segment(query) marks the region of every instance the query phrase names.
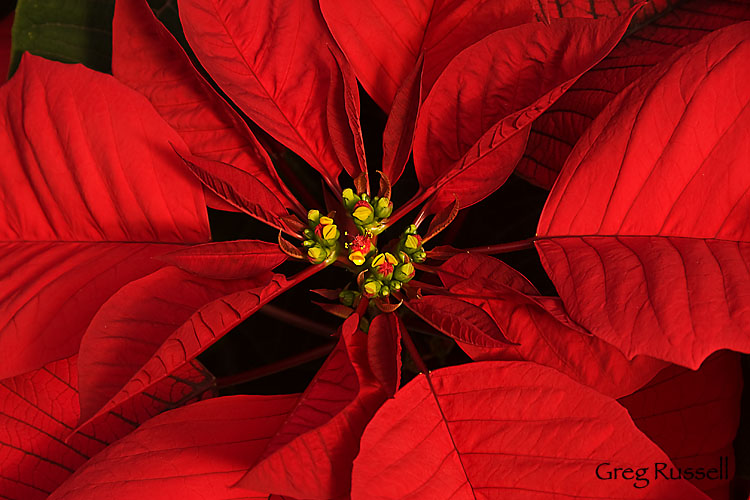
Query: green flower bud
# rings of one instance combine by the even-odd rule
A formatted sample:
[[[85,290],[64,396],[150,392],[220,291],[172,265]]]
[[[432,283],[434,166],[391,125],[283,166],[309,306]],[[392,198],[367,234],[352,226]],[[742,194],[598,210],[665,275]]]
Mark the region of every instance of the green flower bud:
[[[393,204],[387,197],[381,197],[383,198],[378,198],[374,208],[375,212],[375,216],[379,219],[383,219],[389,217],[393,210]]]
[[[360,197],[355,194],[351,188],[347,188],[342,192],[342,196],[344,204],[347,210],[351,211],[356,203],[360,201]]]
[[[421,250],[416,252],[412,255],[414,262],[419,263],[421,263],[425,261],[427,256],[426,252],[423,250]]]
[[[317,244],[309,248],[307,253],[310,261],[314,264],[318,264],[322,262],[326,259],[328,255],[327,251]]]
[[[380,293],[382,286],[383,286],[381,282],[375,279],[370,279],[364,282],[363,288],[363,292],[366,296],[371,298],[376,296]]]
[[[355,291],[349,290],[344,290],[340,292],[339,297],[341,303],[346,306],[351,307],[353,306],[354,302],[359,295],[359,293]]]
[[[401,265],[396,268],[393,274],[393,279],[403,283],[410,281],[414,277],[415,273],[415,269],[412,263],[408,262]]]
[[[359,329],[368,334],[370,322],[365,317],[361,317],[359,324]]]
[[[420,237],[417,235],[407,235],[404,239],[403,248],[404,246],[406,252],[408,253],[416,251],[420,248],[421,244]]]
[[[307,217],[310,227],[313,227],[318,224],[319,221],[321,216],[319,210],[313,209],[308,211]]]
[[[335,243],[339,239],[340,233],[335,224],[331,224],[329,225],[323,226],[321,235],[323,239],[326,243],[330,245]]]
[[[375,215],[372,206],[366,201],[362,200],[357,202],[356,202],[352,211],[352,216],[357,224],[364,225],[371,224],[374,220]]]

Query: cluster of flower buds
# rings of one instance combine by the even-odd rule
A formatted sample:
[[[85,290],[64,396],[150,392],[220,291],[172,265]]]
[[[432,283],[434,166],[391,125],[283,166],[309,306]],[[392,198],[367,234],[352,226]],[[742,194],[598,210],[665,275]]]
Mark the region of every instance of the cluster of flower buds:
[[[406,254],[413,262],[420,263],[425,261],[427,255],[422,246],[422,238],[417,233],[417,228],[412,223],[404,232],[399,240],[398,251]]]
[[[338,247],[338,240],[340,236],[340,232],[331,216],[322,216],[318,210],[310,210],[308,213],[308,228],[303,231],[305,238],[302,244],[307,250],[308,259],[314,264],[320,263],[332,258],[335,258]]]
[[[371,198],[365,192],[358,195],[351,189],[347,188],[342,193],[344,205],[354,222],[363,234],[378,234],[386,228],[382,221],[390,216],[393,210],[393,204],[389,198],[376,196]]]
[[[400,290],[403,285],[408,282],[414,277],[415,271],[412,261],[408,254],[400,251],[397,257],[390,253],[386,252],[376,255],[372,260],[369,271],[366,275],[362,287],[362,291],[364,295],[370,298],[377,297],[385,297],[389,296],[391,292]]]

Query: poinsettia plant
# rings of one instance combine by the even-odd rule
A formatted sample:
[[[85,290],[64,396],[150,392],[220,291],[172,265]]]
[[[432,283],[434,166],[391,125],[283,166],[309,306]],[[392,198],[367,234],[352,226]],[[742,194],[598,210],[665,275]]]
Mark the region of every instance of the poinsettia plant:
[[[178,0],[179,24],[169,2],[154,10],[145,0],[116,0],[112,23],[111,75],[26,54],[11,79],[0,89],[3,150],[0,347],[6,355],[0,370],[0,497],[17,499],[152,498],[423,499],[460,498],[730,498],[742,381],[739,352],[750,353],[750,172],[750,85],[750,2],[693,0],[680,3],[443,0],[352,3],[333,0]],[[272,339],[291,324],[332,338],[302,355],[291,345],[286,360],[217,381],[203,363],[223,338],[258,312],[275,317],[282,326],[249,329],[248,335]],[[549,191],[532,237],[508,242],[499,221],[526,215],[495,213],[513,173]],[[224,394],[228,384],[328,356],[301,394]],[[517,254],[537,256],[552,285],[533,283],[511,264]],[[18,9],[13,41],[34,40]],[[336,319],[331,330],[311,319],[310,304]],[[288,310],[269,303],[287,297]]]

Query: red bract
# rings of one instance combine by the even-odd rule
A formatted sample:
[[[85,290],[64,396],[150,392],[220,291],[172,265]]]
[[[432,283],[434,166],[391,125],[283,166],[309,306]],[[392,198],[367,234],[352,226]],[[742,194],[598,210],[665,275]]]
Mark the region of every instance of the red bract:
[[[140,424],[161,411],[211,395],[213,377],[196,362],[130,401],[129,405],[107,414],[84,432],[73,433],[79,418],[79,382],[76,356],[61,360],[52,362],[35,371],[3,380],[0,384],[0,441],[2,472],[0,479],[0,490],[4,497],[33,500],[46,498],[79,467],[109,444],[126,435]]]
[[[596,478],[596,467],[603,462],[626,468],[661,462],[671,465],[663,452],[636,429],[625,410],[614,401],[579,385],[549,369],[534,364],[489,362],[446,368],[415,379],[380,409],[363,436],[363,451],[355,462],[352,499],[404,499],[501,498],[538,499],[560,497],[613,498],[705,499],[705,495],[683,480],[653,482],[645,496],[628,481],[603,481]]]
[[[750,4],[743,2],[693,0],[678,3],[660,18],[636,31],[625,39],[600,63],[580,79],[533,124],[527,149],[517,168],[517,173],[546,189],[550,189],[577,140],[600,112],[623,89],[682,47],[696,42],[710,32],[743,21],[750,20]],[[560,10],[580,8],[587,13],[575,12],[585,17],[591,14],[589,2],[567,2]],[[663,9],[662,1],[654,4],[659,9]],[[598,14],[615,15],[597,9]],[[560,15],[567,18],[570,12]]]
[[[748,269],[750,235],[748,223],[750,177],[746,168],[750,153],[745,145],[750,137],[749,87],[737,83],[750,77],[747,66],[738,63],[750,54],[750,23],[741,23],[712,34],[681,51],[628,88],[608,105],[576,147],[550,196],[539,223],[537,245],[545,265],[573,319],[629,356],[644,354],[695,368],[713,351],[726,347],[747,352],[750,348],[747,326],[750,319],[750,275]],[[589,189],[595,177],[599,190]]]
[[[714,351],[727,348],[749,352],[750,280],[747,269],[748,115],[748,23],[713,33],[644,71],[603,110],[568,158],[531,241],[470,250],[430,249],[435,236],[503,185],[524,153],[534,121],[616,46],[641,6],[593,2],[393,1],[360,5],[332,0],[179,0],[181,27],[196,59],[188,56],[143,0],[116,1],[112,72],[125,85],[83,69],[28,58],[4,89],[6,130],[0,146],[12,160],[1,185],[6,207],[3,269],[10,275],[0,311],[0,348],[19,354],[0,373],[6,378],[0,420],[25,431],[0,441],[4,480],[14,485],[4,496],[23,499],[25,488],[57,498],[520,498],[708,498],[685,479],[601,477],[613,468],[708,467],[728,450],[738,419],[739,376],[735,354],[715,355],[696,373],[668,363],[696,368]],[[131,430],[107,427],[117,414],[135,423],[202,395],[211,384],[194,358],[282,293],[333,264],[351,271],[351,281],[317,293],[336,302],[322,307],[345,318],[328,359],[302,395],[224,397],[160,415],[81,465],[111,439],[87,451],[72,444],[105,429],[113,439]],[[428,372],[403,322],[409,311],[453,339],[477,362]],[[204,201],[214,208],[238,211],[276,229],[278,241],[243,240],[209,243]],[[518,270],[481,253],[531,247],[532,239],[561,297],[543,296]],[[383,135],[383,165],[367,165],[361,128],[359,83],[388,114]],[[66,363],[72,374],[61,416],[46,407],[53,363]],[[306,174],[287,164],[291,151],[321,175],[323,193],[306,184]],[[401,340],[421,374],[401,389]],[[388,229],[418,208],[414,223],[387,242]],[[720,483],[695,483],[715,498],[727,498],[726,476]],[[679,434],[708,426],[723,430],[683,444]],[[395,204],[402,177],[419,185],[415,194]],[[493,214],[477,206],[486,235],[495,232]],[[42,399],[36,402],[17,389],[23,378]],[[294,258],[305,262],[293,275],[278,266]],[[31,472],[60,465],[51,479]],[[721,384],[725,391],[713,400],[709,383]],[[30,409],[18,412],[13,393]],[[414,171],[406,171],[413,144]]]

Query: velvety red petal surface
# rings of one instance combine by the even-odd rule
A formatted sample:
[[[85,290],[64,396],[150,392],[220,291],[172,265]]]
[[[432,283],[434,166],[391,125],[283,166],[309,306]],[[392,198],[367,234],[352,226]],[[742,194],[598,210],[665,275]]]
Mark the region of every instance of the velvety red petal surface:
[[[435,210],[450,203],[456,194],[462,208],[478,202],[502,185],[514,168],[525,148],[528,125],[558,98],[585,71],[602,59],[620,40],[634,11],[618,18],[593,21],[580,19],[556,20],[549,26],[539,23],[532,23],[495,32],[463,51],[450,62],[426,99],[418,117],[414,141],[415,169],[422,189],[439,187]]]
[[[434,391],[425,375],[420,375],[383,405],[365,430],[353,472],[352,499],[492,499],[511,498],[521,500],[560,497],[579,499],[706,499],[705,495],[685,481],[653,481],[647,489],[634,488],[631,481],[605,481],[596,479],[596,468],[601,462],[623,467],[638,467],[659,462],[669,463],[668,457],[636,428],[626,411],[613,400],[576,383],[554,370],[531,363],[517,362],[478,362],[436,370],[430,374]]]
[[[44,499],[85,462],[109,444],[131,432],[137,425],[173,404],[210,394],[210,384],[214,381],[198,364],[182,372],[179,377],[166,380],[148,394],[134,399],[128,408],[109,413],[88,430],[70,436],[79,418],[79,407],[77,361],[76,356],[53,362],[35,371],[0,381],[0,495],[8,500],[29,500]]]
[[[254,240],[237,240],[233,241],[210,243],[183,248],[161,256],[161,260],[190,273],[203,277],[218,279],[243,279],[257,276],[274,269],[286,260],[287,256],[279,248],[277,244]]]
[[[664,362],[643,356],[630,360],[617,348],[584,330],[570,319],[557,298],[543,297],[518,273],[500,261],[489,256],[465,254],[455,256],[444,263],[439,271],[442,280],[459,299],[480,307],[489,314],[503,335],[494,346],[483,346],[469,343],[460,338],[459,346],[475,360],[527,360],[554,368],[577,381],[612,397],[624,396],[641,387],[665,366]]]
[[[383,148],[383,172],[393,185],[399,179],[411,154],[416,121],[421,102],[423,61],[419,59],[397,92],[390,110],[384,131],[382,144]]]
[[[331,95],[330,88],[342,84],[331,80],[342,78],[330,47],[336,46],[314,0],[259,1],[245,2],[234,0],[180,0],[178,4],[184,32],[198,58],[214,80],[241,109],[252,120],[278,140],[293,150],[331,182],[335,181],[344,166],[340,162],[329,132],[329,106],[345,109],[344,93]],[[336,114],[341,123],[332,124],[339,130],[346,130],[350,124],[344,115]]]
[[[193,155],[186,155],[180,152],[180,156],[184,161],[187,168],[203,183],[205,187],[227,203],[265,223],[279,230],[284,226],[278,220],[288,214],[282,199],[256,176],[232,165],[218,161],[210,160]]]
[[[251,280],[226,280],[202,278],[173,267],[166,267],[150,275],[125,285],[102,306],[92,320],[81,342],[79,360],[82,421],[90,418],[107,403],[156,352],[169,337],[181,329],[190,329],[195,332],[221,329],[238,322],[237,313],[222,299],[237,292],[262,286],[272,279],[268,273]],[[218,314],[209,315],[208,310],[223,306]]]
[[[146,96],[160,114],[183,138],[193,154],[212,160],[224,162],[253,175],[279,198],[286,207],[290,205],[268,155],[235,111],[216,94],[193,66],[181,47],[167,30],[155,17],[145,0],[116,1],[113,25],[113,39],[112,72],[117,79]]]
[[[123,439],[96,456],[56,491],[49,499],[103,499],[203,500],[220,498],[244,500],[269,498],[267,493],[247,491],[234,486],[248,466],[260,453],[296,403],[298,395],[277,396],[236,396],[217,398],[167,412],[149,421]]]
[[[401,338],[405,331],[405,327],[399,316],[394,313],[386,313],[377,315],[371,322],[368,331],[368,361],[373,374],[389,395],[394,394],[400,385],[402,356],[401,355]]]
[[[117,363],[112,368],[114,372],[97,381],[91,386],[104,388],[101,392],[93,391],[90,396],[96,400],[85,406],[86,413],[81,421],[83,429],[103,414],[124,404],[132,398],[181,368],[261,307],[288,289],[319,270],[321,266],[313,266],[289,279],[276,273],[261,285],[251,285],[251,280],[210,280],[193,276],[174,268],[168,268],[147,277],[141,282],[155,287],[146,286],[139,294],[139,282],[135,282],[112,300],[97,318],[103,322],[89,328],[92,343],[90,351],[88,333],[82,344],[83,359],[93,367],[97,366],[102,355],[112,356],[119,351],[111,351],[123,341],[127,344],[143,342],[143,346],[138,352],[138,362],[130,362],[125,358],[127,368]],[[121,301],[129,307],[134,307],[144,315],[132,322],[128,317],[129,309],[116,306]],[[162,322],[154,318],[154,312],[160,307],[164,308],[168,318]],[[103,329],[111,318],[121,334]],[[106,377],[115,376],[125,384],[115,384]],[[147,335],[159,336],[158,346],[150,345],[155,341]],[[180,293],[189,293],[184,304]],[[116,393],[110,394],[111,389],[117,389]],[[108,399],[101,399],[106,392]],[[105,365],[96,369],[108,369]]]
[[[358,329],[359,316],[354,314],[345,321],[340,331],[341,335],[339,342],[300,399],[297,405],[269,443],[260,460],[238,484],[244,487],[300,498],[325,500],[347,494],[350,487],[352,461],[359,451],[359,439],[365,427],[381,404],[395,392],[394,379],[398,365],[395,356],[378,360],[378,365],[371,367],[368,352],[369,337]],[[389,345],[380,347],[388,353],[396,353],[398,348],[394,344],[400,339],[395,335],[386,336],[376,334]]]
[[[176,249],[173,243],[206,241],[210,237],[201,188],[168,145],[182,142],[143,97],[109,77],[77,65],[65,65],[26,55],[13,79],[0,88],[2,111],[0,115],[0,152],[4,159],[0,195],[0,252],[3,256],[0,272],[0,351],[15,353],[0,366],[0,378],[24,373],[77,353],[80,337],[97,308],[119,287],[162,266],[151,257]]]
[[[747,326],[750,322],[750,223],[750,174],[746,166],[750,160],[750,87],[742,83],[750,79],[750,67],[743,63],[750,55],[750,23],[741,23],[706,36],[636,82],[608,105],[574,150],[548,200],[539,223],[537,246],[543,263],[573,320],[621,350],[629,357],[642,353],[696,369],[711,352],[724,348],[750,352]]]
[[[508,342],[490,315],[481,308],[469,302],[451,296],[435,295],[430,295],[406,302],[407,307],[431,326],[461,342],[481,348],[492,349]]]
[[[490,0],[436,0],[392,0],[356,4],[339,0],[320,0],[320,6],[327,23],[337,42],[347,56],[364,88],[385,111],[390,112],[395,95],[408,77],[420,56],[424,53],[426,86],[427,91],[451,59],[463,49],[495,31],[533,21],[537,15],[533,3],[522,0],[497,2]]]

